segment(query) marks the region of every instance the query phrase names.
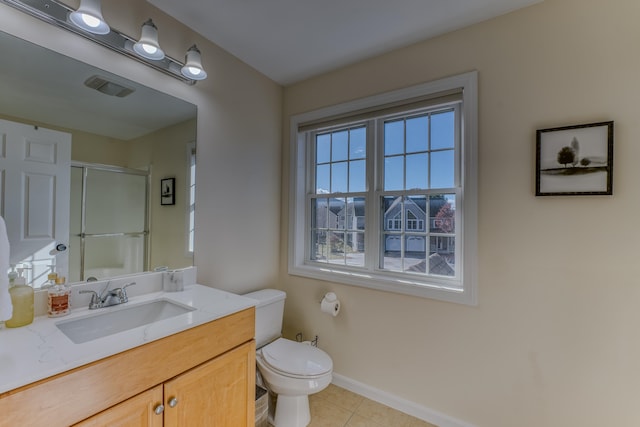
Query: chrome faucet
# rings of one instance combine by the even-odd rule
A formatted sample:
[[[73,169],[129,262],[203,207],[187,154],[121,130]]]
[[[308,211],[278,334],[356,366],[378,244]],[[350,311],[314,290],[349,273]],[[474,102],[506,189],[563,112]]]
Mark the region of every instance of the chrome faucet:
[[[126,288],[136,284],[136,282],[132,282],[125,285],[120,288],[116,288],[111,290],[108,289],[110,282],[107,282],[107,284],[100,294],[92,290],[83,290],[79,291],[80,294],[89,293],[93,294],[89,305],[89,309],[95,309],[122,304],[128,302],[128,297],[126,292]]]

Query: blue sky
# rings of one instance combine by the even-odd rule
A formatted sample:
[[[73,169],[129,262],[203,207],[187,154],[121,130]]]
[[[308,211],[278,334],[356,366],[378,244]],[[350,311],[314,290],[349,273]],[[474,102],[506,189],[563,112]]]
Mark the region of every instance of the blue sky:
[[[454,187],[454,110],[429,114],[403,120],[386,121],[384,127],[384,156],[384,191],[390,191],[408,189],[448,188]],[[317,166],[316,175],[316,190],[317,194],[343,192],[366,192],[365,174],[366,130],[362,127],[319,135],[317,136],[316,157]]]

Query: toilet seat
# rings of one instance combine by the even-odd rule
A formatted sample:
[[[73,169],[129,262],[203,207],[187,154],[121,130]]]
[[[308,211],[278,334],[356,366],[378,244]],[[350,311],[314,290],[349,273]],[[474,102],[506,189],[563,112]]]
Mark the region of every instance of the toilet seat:
[[[316,347],[282,338],[278,339],[262,348],[261,351],[262,359],[268,367],[286,376],[297,378],[310,378],[322,376],[332,371],[332,361],[329,355],[322,350]]]

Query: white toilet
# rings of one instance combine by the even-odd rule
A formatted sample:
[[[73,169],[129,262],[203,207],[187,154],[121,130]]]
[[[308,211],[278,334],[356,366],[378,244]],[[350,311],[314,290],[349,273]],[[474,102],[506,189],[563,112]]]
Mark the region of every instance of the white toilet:
[[[311,345],[289,340],[281,337],[284,306],[286,293],[270,288],[243,295],[258,301],[256,308],[256,360],[258,369],[267,387],[278,396],[273,423],[275,427],[305,427],[310,423],[310,417],[308,395],[322,391],[331,383],[333,363],[329,355],[320,349]]]

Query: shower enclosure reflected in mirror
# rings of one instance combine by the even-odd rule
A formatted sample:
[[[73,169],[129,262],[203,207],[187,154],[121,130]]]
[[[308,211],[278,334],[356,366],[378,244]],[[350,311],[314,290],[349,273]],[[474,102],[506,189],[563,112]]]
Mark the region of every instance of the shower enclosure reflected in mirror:
[[[7,34],[0,32],[0,49],[10,61],[0,61],[0,139],[3,148],[0,152],[0,172],[3,198],[0,202],[0,213],[5,219],[11,243],[11,263],[25,269],[25,276],[36,288],[46,281],[47,274],[54,270],[72,282],[94,277],[98,279],[148,270],[160,266],[175,268],[190,266],[193,262],[194,181],[196,125],[196,106],[189,103]],[[163,206],[160,200],[160,180],[175,177],[175,205]],[[70,140],[70,150],[64,151],[65,140]]]

